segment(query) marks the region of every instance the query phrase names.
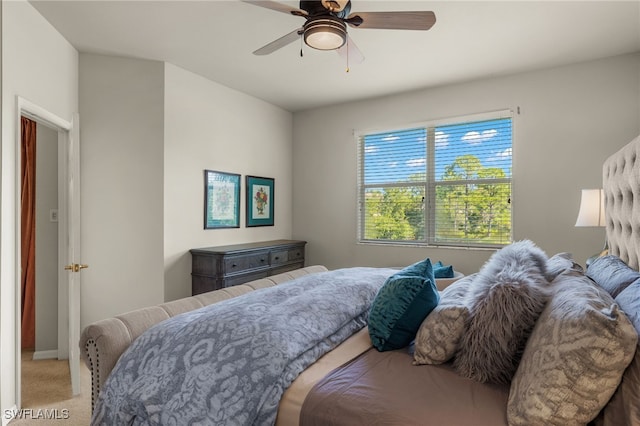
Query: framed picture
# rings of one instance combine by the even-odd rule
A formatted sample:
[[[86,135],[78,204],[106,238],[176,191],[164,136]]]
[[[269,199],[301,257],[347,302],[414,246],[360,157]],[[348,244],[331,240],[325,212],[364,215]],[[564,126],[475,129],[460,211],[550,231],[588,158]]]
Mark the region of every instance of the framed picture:
[[[204,229],[229,228],[238,228],[240,224],[239,214],[240,210],[240,175],[209,170],[205,170],[205,194]]]
[[[274,226],[274,179],[270,178],[251,176],[246,176],[246,227],[267,226]]]

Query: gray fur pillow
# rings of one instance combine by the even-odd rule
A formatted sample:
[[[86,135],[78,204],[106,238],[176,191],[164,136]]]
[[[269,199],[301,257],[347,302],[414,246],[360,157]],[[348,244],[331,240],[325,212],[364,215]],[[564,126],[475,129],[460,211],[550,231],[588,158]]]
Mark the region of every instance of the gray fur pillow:
[[[510,382],[517,368],[528,338],[549,297],[548,282],[546,278],[546,265],[548,258],[544,252],[527,239],[512,244],[495,253],[481,269],[469,290],[467,304],[470,310],[470,316],[466,332],[462,338],[459,350],[452,364],[459,374],[477,381],[504,384]]]
[[[457,280],[442,291],[439,304],[423,321],[416,336],[414,354],[414,365],[433,364],[441,364],[450,360],[455,354],[465,330],[465,326],[469,315],[469,310],[465,303],[465,296],[476,274],[474,274]]]

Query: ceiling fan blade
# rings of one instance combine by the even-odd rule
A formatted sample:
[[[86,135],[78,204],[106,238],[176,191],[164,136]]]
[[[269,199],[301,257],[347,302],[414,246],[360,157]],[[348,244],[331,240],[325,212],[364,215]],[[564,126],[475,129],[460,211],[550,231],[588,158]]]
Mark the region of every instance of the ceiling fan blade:
[[[397,11],[395,12],[363,12],[350,14],[346,21],[350,26],[360,28],[385,29],[424,30],[428,30],[435,24],[436,20],[435,14],[430,11]]]
[[[253,52],[253,54],[258,55],[267,55],[299,39],[303,28],[299,28],[275,40],[260,48]]]
[[[292,8],[289,5],[269,0],[240,0],[246,3],[265,8],[281,12],[292,15],[301,16],[306,16],[309,14],[305,11],[300,9]]]
[[[340,48],[337,51],[341,58],[345,59],[352,63],[361,63],[365,60],[364,56],[360,50],[350,36],[348,36],[347,42]]]

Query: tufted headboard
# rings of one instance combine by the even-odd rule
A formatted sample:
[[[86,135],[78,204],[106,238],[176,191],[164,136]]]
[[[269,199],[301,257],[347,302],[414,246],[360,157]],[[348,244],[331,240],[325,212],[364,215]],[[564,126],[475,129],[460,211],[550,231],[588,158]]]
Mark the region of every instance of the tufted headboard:
[[[605,200],[606,230],[610,253],[618,256],[634,269],[638,270],[640,265],[640,135],[607,159],[603,166],[603,185]]]

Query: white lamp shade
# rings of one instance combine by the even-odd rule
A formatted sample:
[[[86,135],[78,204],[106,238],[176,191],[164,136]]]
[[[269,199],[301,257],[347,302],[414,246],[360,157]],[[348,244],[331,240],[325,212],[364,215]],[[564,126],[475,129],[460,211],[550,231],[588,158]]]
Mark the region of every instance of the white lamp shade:
[[[578,227],[604,227],[605,225],[604,198],[603,189],[583,189],[582,192],[579,214],[575,226]]]

